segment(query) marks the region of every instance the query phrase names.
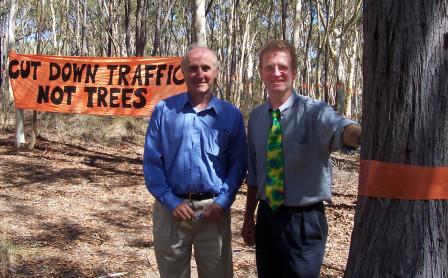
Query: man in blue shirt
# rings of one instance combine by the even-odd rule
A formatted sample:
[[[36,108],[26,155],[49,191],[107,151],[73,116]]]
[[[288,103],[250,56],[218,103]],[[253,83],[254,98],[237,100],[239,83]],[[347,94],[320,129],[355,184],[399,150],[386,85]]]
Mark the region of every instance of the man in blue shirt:
[[[246,173],[247,148],[245,130],[242,115],[236,107],[212,95],[212,88],[218,73],[218,63],[216,55],[209,48],[193,45],[184,57],[181,66],[187,86],[187,92],[160,101],[155,108],[149,123],[144,150],[144,174],[147,188],[156,199],[153,212],[153,233],[155,253],[161,277],[190,277],[190,262],[193,245],[199,277],[233,277],[230,222],[230,208]]]

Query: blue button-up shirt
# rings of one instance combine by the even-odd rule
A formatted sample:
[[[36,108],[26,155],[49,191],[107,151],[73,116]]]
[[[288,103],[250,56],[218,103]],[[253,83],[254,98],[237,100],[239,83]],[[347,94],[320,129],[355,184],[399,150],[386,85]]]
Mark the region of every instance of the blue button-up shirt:
[[[217,194],[215,202],[225,209],[229,209],[246,174],[247,166],[247,150],[246,137],[243,119],[240,111],[231,104],[216,98],[212,96],[206,109],[196,112],[193,108],[186,93],[183,93],[158,102],[150,119],[145,142],[143,168],[146,185],[151,194],[171,211],[183,201],[174,194],[183,194],[199,192],[207,192]]]

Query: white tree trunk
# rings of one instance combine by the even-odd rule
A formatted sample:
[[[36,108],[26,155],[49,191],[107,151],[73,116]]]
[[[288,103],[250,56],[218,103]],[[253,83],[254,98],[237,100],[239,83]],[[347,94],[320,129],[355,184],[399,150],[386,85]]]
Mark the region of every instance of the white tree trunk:
[[[348,59],[349,65],[348,86],[347,92],[346,109],[346,117],[351,118],[352,118],[352,99],[357,96],[355,85],[356,72],[357,64],[356,60],[358,49],[358,42],[359,44],[358,35],[359,37],[358,32],[359,31],[355,30],[355,33],[352,46],[350,59]]]
[[[343,40],[341,32],[334,28],[333,32],[336,36],[335,44],[336,52],[336,75],[337,73],[336,80],[336,110],[340,112],[343,115],[345,115],[346,109],[346,92],[345,88],[346,72],[343,54],[344,53],[343,48]]]
[[[54,5],[53,0],[50,0],[50,6],[52,22],[52,26],[53,40],[54,53],[57,55],[60,55],[58,44],[56,28],[56,19]]]
[[[195,23],[195,29],[196,43],[200,45],[205,46],[207,45],[206,34],[206,29],[205,8],[205,0],[193,0],[194,4],[195,20],[194,25]]]
[[[15,22],[17,10],[17,4],[18,4],[16,0],[10,0],[10,9],[8,23],[8,50],[15,50]],[[24,111],[20,109],[16,109],[16,120],[15,124],[16,132],[16,147],[19,148],[25,143],[24,124]],[[12,96],[13,92],[12,91],[11,85],[9,85],[10,95]]]
[[[301,29],[302,25],[302,15],[301,17],[302,11],[302,0],[297,0],[295,8],[294,26],[293,37],[293,44],[296,50],[298,57],[298,69],[301,69],[301,61],[302,61],[300,53],[301,48],[300,47],[300,42],[302,31]],[[300,82],[301,78],[301,74],[297,74],[297,81]]]
[[[241,104],[241,94],[244,89],[242,85],[243,85],[243,71],[246,65],[247,67],[245,56],[246,56],[246,52],[249,48],[249,42],[250,38],[249,38],[251,17],[252,7],[252,3],[249,3],[246,12],[246,19],[244,32],[242,41],[241,46],[241,53],[238,68],[238,72],[236,78],[236,85],[234,89],[234,96],[233,103],[239,108]]]

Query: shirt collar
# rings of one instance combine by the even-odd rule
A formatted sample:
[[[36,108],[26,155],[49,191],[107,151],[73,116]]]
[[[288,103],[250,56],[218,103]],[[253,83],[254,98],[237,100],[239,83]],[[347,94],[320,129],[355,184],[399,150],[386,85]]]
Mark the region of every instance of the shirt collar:
[[[205,109],[200,112],[209,110],[214,111],[215,111],[216,114],[219,114],[221,112],[220,108],[222,108],[218,105],[218,101],[216,97],[212,94],[210,99]],[[187,107],[194,109],[193,108],[189,100],[188,93],[185,93],[181,99],[179,103],[182,109],[183,109]]]
[[[293,90],[290,96],[279,108],[280,112],[282,113],[287,110],[294,105],[295,101],[297,100],[298,96],[295,90]]]
[[[278,108],[280,111],[282,113],[287,110],[294,105],[294,104],[298,98],[299,97],[296,91],[295,92],[294,88],[289,98]],[[267,107],[268,109],[272,109],[272,108],[268,101]]]

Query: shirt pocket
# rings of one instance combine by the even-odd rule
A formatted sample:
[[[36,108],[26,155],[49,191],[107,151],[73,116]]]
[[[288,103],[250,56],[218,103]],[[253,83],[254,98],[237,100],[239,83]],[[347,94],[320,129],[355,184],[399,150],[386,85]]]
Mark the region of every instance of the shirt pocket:
[[[229,145],[230,138],[230,134],[227,130],[223,129],[212,129],[214,130],[210,130],[210,135],[208,139],[208,143],[206,147],[206,152],[214,156],[221,156],[225,154]]]

